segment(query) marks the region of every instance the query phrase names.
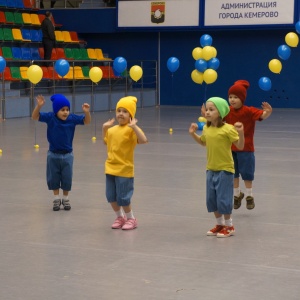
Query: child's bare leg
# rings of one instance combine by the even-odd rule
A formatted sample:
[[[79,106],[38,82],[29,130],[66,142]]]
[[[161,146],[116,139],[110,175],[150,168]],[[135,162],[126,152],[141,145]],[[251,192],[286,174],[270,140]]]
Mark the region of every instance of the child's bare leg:
[[[54,199],[53,202],[53,211],[58,211],[60,210],[61,200],[59,196],[59,189],[55,189],[57,190],[53,190]]]

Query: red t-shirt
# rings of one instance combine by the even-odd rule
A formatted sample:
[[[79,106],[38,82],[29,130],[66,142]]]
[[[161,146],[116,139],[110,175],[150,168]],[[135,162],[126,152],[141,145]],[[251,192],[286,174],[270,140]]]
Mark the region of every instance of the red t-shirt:
[[[245,106],[244,105],[239,109],[237,110],[232,107],[230,107],[230,111],[228,115],[225,117],[225,121],[230,124],[234,125],[234,123],[239,122],[243,123],[244,129],[245,145],[243,150],[240,150],[235,147],[235,145],[232,145],[232,151],[241,151],[254,152],[254,140],[255,122],[258,121],[262,121],[261,117],[263,113],[263,111],[264,110],[253,107]]]

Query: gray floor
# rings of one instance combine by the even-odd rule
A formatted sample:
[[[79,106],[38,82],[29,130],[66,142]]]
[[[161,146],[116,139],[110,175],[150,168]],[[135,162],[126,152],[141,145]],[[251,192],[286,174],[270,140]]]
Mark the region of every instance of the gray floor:
[[[77,300],[152,299],[174,300],[217,299],[227,300],[242,299],[300,299],[300,227],[299,223],[300,133],[299,110],[275,110],[269,120],[257,124],[256,137],[256,178],[254,188],[256,208],[249,212],[244,205],[232,215],[237,235],[224,240],[206,236],[206,231],[214,225],[213,215],[207,213],[205,203],[205,149],[194,142],[188,133],[189,124],[197,120],[199,108],[139,108],[137,117],[150,142],[136,148],[136,173],[133,206],[140,227],[133,231],[112,230],[110,226],[115,217],[105,199],[105,178],[103,172],[106,154],[101,139],[101,124],[115,113],[94,113],[91,126],[77,126],[74,142],[74,174],[73,189],[70,195],[72,211],[52,212],[52,193],[46,189],[45,170],[47,145],[45,124],[36,123],[29,118],[9,119],[0,124],[0,147],[3,151],[0,161],[0,189],[1,193],[0,210],[0,299],[50,300],[55,299]],[[33,148],[35,142],[40,145],[39,151]],[[91,139],[94,135],[98,138],[94,144]],[[170,126],[175,131],[169,135]]]

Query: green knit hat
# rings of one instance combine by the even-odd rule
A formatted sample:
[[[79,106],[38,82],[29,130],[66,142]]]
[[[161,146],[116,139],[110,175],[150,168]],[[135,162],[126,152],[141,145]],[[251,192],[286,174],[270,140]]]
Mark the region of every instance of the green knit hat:
[[[225,99],[217,97],[211,97],[213,98],[209,98],[206,102],[213,102],[219,112],[220,115],[222,119],[229,113],[230,109],[228,103]]]

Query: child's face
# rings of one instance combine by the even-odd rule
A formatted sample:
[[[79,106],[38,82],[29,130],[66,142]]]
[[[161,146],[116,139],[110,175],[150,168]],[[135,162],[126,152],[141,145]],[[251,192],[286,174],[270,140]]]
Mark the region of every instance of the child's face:
[[[207,103],[206,101],[206,111],[205,116],[207,120],[208,121],[210,121],[214,126],[217,123],[220,117],[219,111],[217,109],[213,102],[208,101]]]
[[[57,117],[62,120],[65,121],[68,117],[70,113],[69,107],[65,106],[66,107],[62,107],[57,113]]]
[[[230,94],[229,97],[229,103],[234,109],[238,109],[242,107],[243,105],[242,100],[241,102],[240,98],[233,94]]]
[[[129,123],[131,118],[130,114],[125,108],[119,107],[116,111],[116,118],[119,124],[120,125],[124,125]]]

